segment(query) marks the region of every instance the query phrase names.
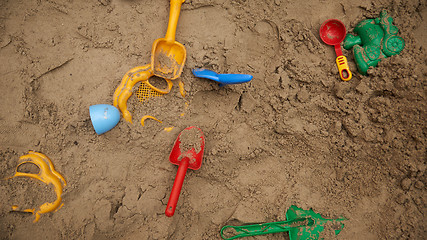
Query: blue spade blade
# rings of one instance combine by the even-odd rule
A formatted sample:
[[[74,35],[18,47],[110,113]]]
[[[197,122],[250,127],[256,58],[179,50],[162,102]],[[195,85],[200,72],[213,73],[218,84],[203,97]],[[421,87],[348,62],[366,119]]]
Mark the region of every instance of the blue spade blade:
[[[231,84],[236,84],[245,83],[251,81],[253,77],[252,75],[244,74],[219,74],[213,71],[205,69],[193,69],[192,71],[193,73],[196,77],[205,78],[216,81],[222,85]]]

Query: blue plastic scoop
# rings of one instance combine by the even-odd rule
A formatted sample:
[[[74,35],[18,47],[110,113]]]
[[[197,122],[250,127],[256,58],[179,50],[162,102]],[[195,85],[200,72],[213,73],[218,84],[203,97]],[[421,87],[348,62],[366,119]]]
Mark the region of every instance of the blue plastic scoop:
[[[244,74],[219,74],[213,71],[205,69],[193,69],[192,71],[193,73],[196,77],[205,78],[216,81],[216,82],[220,83],[220,86],[228,84],[236,84],[245,83],[251,81],[253,77],[252,75]]]

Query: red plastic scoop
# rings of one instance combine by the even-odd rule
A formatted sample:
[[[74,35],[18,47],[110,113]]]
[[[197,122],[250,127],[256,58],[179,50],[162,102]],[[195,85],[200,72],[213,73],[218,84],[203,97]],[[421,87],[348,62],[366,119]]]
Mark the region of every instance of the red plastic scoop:
[[[197,170],[201,167],[205,143],[205,138],[202,131],[196,127],[192,126],[183,130],[178,136],[176,140],[173,148],[170,155],[169,159],[172,164],[179,165],[178,169],[169,199],[166,209],[165,214],[169,217],[173,216],[175,211],[185,176],[188,168],[193,170]]]
[[[351,71],[349,69],[346,57],[344,57],[341,48],[341,43],[344,39],[346,35],[346,29],[343,23],[336,19],[329,19],[322,24],[320,28],[320,36],[323,42],[329,45],[333,45],[337,56],[336,62],[339,70],[340,76],[342,80],[347,81],[351,79],[352,77]]]

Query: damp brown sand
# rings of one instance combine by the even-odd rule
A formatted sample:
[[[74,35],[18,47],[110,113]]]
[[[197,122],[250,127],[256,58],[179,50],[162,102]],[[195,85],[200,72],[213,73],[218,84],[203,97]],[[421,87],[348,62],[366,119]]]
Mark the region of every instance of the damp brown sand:
[[[180,140],[181,141],[180,145],[181,153],[185,153],[192,150],[194,148],[196,154],[200,152],[202,143],[201,142],[201,137],[202,135],[200,131],[196,128],[190,128],[192,129],[185,130],[181,133]]]
[[[170,79],[174,78],[177,73],[177,72],[181,67],[181,65],[175,60],[174,55],[170,56],[167,55],[167,52],[163,51],[157,53],[155,58],[154,59],[154,68],[155,74],[161,76],[165,78]],[[169,70],[167,71],[164,70]]]

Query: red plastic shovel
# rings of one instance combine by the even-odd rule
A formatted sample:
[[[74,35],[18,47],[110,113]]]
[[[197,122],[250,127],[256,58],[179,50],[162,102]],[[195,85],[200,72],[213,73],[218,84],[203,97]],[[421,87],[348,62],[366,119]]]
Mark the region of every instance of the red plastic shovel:
[[[170,155],[169,159],[171,163],[179,166],[165,212],[166,216],[170,217],[174,215],[174,214],[181,190],[186,173],[188,168],[193,170],[197,170],[201,167],[205,143],[205,138],[202,131],[196,127],[192,126],[183,130],[178,136],[176,140],[173,148]]]
[[[343,54],[341,48],[341,43],[344,39],[346,35],[346,29],[344,24],[340,21],[336,19],[329,19],[324,22],[321,26],[319,31],[321,39],[328,45],[333,45],[337,56],[336,61],[341,79],[345,81],[349,81],[352,77],[352,74],[348,66],[347,59]]]

